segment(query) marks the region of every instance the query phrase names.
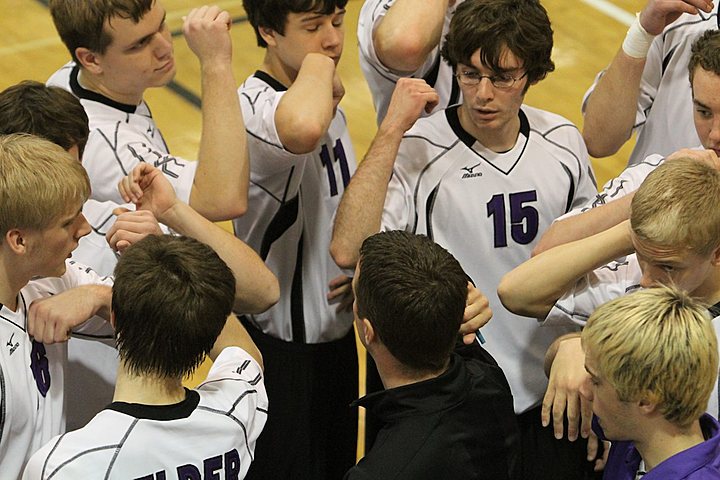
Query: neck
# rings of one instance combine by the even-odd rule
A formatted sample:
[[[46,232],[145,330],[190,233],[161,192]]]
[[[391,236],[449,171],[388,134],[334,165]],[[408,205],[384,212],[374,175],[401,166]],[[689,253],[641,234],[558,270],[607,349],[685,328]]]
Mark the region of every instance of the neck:
[[[263,63],[260,68],[260,70],[268,74],[285,86],[289,88],[293,83],[297,76],[298,72],[285,64],[272,52],[268,48]]]
[[[692,296],[701,300],[710,305],[720,302],[720,267],[714,267],[713,271],[708,277],[692,294]]]
[[[385,353],[377,352],[373,352],[372,355],[378,369],[379,374],[385,389],[389,389],[420,382],[438,377],[446,371],[449,365],[449,358],[444,367],[437,371],[426,371],[418,372],[407,367],[394,358],[387,350]]]
[[[516,115],[513,120],[499,128],[493,129],[481,129],[468,118],[466,110],[461,106],[458,110],[460,123],[463,128],[485,147],[497,153],[503,153],[512,149],[516,144],[520,129],[520,118]]]
[[[130,373],[121,360],[118,372],[113,401],[151,405],[170,405],[183,401],[186,395],[180,378],[160,378],[148,376],[138,376]]]
[[[703,442],[704,438],[698,420],[692,423],[690,427],[682,428],[676,426],[663,419],[659,421],[663,424],[643,430],[648,433],[640,440],[633,441],[644,461],[648,471],[655,467],[667,459],[676,454]]]
[[[143,94],[145,92],[128,92],[118,91],[105,84],[102,80],[102,77],[88,73],[85,69],[81,68],[80,69],[78,77],[78,81],[82,87],[86,89],[102,95],[116,102],[128,105],[138,105],[142,102]]]
[[[21,289],[29,282],[32,277],[25,275],[22,271],[19,265],[16,265],[4,255],[0,257],[0,303],[12,311],[17,311],[18,295]]]

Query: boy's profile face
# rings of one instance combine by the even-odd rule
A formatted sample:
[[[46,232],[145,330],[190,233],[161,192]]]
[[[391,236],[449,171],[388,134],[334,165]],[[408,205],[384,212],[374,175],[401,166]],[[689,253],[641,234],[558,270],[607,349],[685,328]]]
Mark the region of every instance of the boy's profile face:
[[[638,261],[643,274],[640,284],[644,288],[660,285],[672,285],[695,296],[702,296],[702,292],[697,291],[713,271],[717,263],[717,250],[707,255],[700,255],[685,247],[668,247],[642,240],[633,233],[632,239]]]
[[[635,423],[634,406],[634,402],[626,402],[619,399],[617,391],[602,374],[598,369],[592,349],[588,348],[585,351],[585,369],[588,374],[587,380],[581,387],[580,391],[583,396],[592,402],[592,408],[605,435],[608,440],[633,440],[633,431]]]
[[[78,245],[79,239],[90,233],[91,229],[82,212],[82,201],[78,204],[68,209],[67,213],[60,215],[51,222],[49,226],[41,230],[34,230],[25,232],[28,251],[28,261],[33,263],[35,275],[41,277],[55,277],[63,275],[66,269],[65,262]]]
[[[289,76],[294,80],[306,55],[310,53],[319,53],[332,58],[337,66],[342,54],[344,39],[344,23],[345,9],[336,7],[332,14],[327,15],[314,11],[288,14],[283,35],[271,30],[263,32],[263,37],[291,74]]]

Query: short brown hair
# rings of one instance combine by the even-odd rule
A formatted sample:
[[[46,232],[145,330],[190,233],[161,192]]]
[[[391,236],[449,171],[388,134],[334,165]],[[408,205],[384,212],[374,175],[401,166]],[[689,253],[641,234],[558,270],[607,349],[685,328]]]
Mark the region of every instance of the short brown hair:
[[[359,317],[371,321],[380,340],[392,355],[406,367],[416,372],[436,372],[446,365],[457,338],[466,303],[468,278],[458,261],[446,250],[427,237],[402,231],[389,231],[372,235],[364,241],[360,250],[359,273],[355,286],[356,304]]]
[[[90,193],[90,183],[86,172],[82,165],[58,145],[47,140],[29,134],[0,135],[0,234],[4,235],[11,228],[24,228],[41,230],[46,228],[61,215],[68,214],[70,210],[79,208],[87,199]]]
[[[467,0],[458,6],[451,21],[449,30],[442,48],[442,55],[455,70],[459,62],[471,66],[471,57],[479,48],[481,52],[481,62],[494,71],[501,72],[500,61],[503,48],[507,47],[523,64],[528,80],[528,86],[541,80],[555,68],[551,56],[553,44],[553,32],[549,18],[545,9],[537,0]]]
[[[115,279],[112,296],[112,310],[114,314],[117,346],[121,360],[130,371],[138,375],[148,375],[164,378],[178,378],[191,374],[211,349],[232,310],[235,294],[235,278],[231,270],[209,246],[188,237],[150,235],[126,249],[115,267]]]
[[[717,75],[720,75],[720,31],[715,29],[710,30],[706,30],[698,39],[693,42],[691,49],[691,55],[688,66],[690,83],[692,84],[693,78],[698,66]]]
[[[81,156],[89,135],[88,120],[86,113],[79,100],[66,90],[58,87],[47,86],[37,81],[25,80],[0,92],[0,134],[27,133],[39,136],[59,145],[66,150],[76,145]]]
[[[112,38],[105,28],[105,22],[111,22],[113,17],[130,19],[136,23],[151,9],[156,0],[50,0],[48,5],[57,31],[72,56],[73,60],[78,61],[75,52],[77,48],[84,47],[94,52],[102,54],[112,42]]]

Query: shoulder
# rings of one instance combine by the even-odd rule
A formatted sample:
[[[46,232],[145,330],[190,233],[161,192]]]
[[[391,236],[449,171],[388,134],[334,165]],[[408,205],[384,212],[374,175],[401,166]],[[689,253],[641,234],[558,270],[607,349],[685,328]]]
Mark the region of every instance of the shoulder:
[[[572,121],[558,114],[526,105],[522,104],[522,109],[528,120],[531,129],[541,135],[546,136],[558,132],[573,136],[580,135],[578,128]]]
[[[458,141],[458,136],[449,123],[447,109],[443,109],[433,113],[428,116],[419,118],[411,128],[407,131],[403,137],[403,143],[409,140],[419,141],[435,147],[449,149]]]

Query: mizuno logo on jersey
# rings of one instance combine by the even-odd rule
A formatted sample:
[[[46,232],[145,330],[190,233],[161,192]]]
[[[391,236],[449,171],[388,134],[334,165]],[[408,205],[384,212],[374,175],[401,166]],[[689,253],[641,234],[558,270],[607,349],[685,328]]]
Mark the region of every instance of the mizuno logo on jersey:
[[[467,172],[463,174],[461,178],[464,179],[477,177],[481,177],[483,175],[482,172],[474,172],[474,169],[478,167],[482,163],[479,163],[473,166],[463,167],[462,166],[461,171]]]
[[[13,345],[14,332],[11,336],[10,340],[6,344],[9,348],[10,346],[9,355],[12,355],[19,346],[19,342],[15,342]]]

